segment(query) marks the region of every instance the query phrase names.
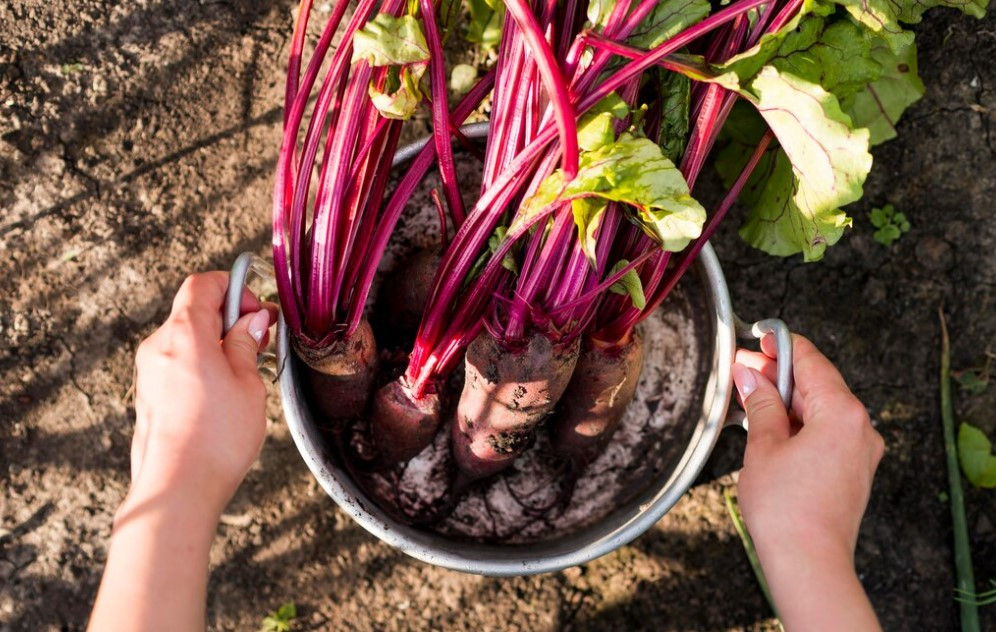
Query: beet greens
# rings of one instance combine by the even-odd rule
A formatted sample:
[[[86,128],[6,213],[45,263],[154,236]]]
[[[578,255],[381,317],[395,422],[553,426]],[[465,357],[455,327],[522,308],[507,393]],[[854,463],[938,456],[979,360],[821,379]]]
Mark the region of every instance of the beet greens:
[[[933,6],[950,6],[981,17],[987,1],[737,0],[714,6],[707,0],[540,0],[469,1],[468,39],[497,49],[495,65],[454,108],[449,107],[443,41],[454,24],[454,2],[359,0],[344,25],[347,1],[337,2],[301,77],[302,57],[311,1],[302,1],[291,47],[285,101],[284,130],[274,193],[273,246],[281,303],[297,351],[311,367],[341,380],[361,362],[366,381],[350,383],[368,397],[376,358],[363,314],[381,259],[406,204],[431,166],[439,168],[442,194],[434,193],[440,212],[443,249],[404,373],[376,393],[371,416],[372,433],[385,461],[407,460],[430,442],[442,419],[444,382],[467,352],[466,379],[454,421],[453,448],[465,482],[498,472],[522,450],[566,388],[575,400],[556,432],[575,432],[568,455],[583,465],[603,443],[626,406],[602,393],[631,395],[642,358],[637,325],[661,305],[738,199],[748,212],[739,232],[749,244],[773,255],[819,260],[852,223],[842,208],[859,199],[872,163],[869,147],[893,137],[898,116],[922,94],[912,33],[902,28]],[[451,143],[469,144],[458,128],[490,95],[490,123],[479,194],[470,209],[464,207]],[[432,123],[433,135],[388,196],[388,176],[404,122],[422,109]],[[696,184],[711,158],[727,190],[720,204],[707,211],[696,199]],[[328,347],[338,354],[336,362],[315,361]],[[322,67],[326,69],[313,106],[309,103]],[[365,400],[345,415],[362,415]]]

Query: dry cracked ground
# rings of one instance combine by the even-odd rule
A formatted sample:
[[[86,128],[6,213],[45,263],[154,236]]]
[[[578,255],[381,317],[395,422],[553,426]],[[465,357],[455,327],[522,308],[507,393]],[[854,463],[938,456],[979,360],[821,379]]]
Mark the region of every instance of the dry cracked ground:
[[[0,4],[0,560],[0,630],[77,630],[84,626],[104,561],[113,510],[126,492],[132,415],[128,394],[136,345],[164,316],[173,292],[189,271],[226,267],[239,251],[267,251],[271,176],[278,147],[283,68],[292,22],[291,1],[138,0],[130,2],[13,0]],[[943,304],[952,331],[954,367],[977,366],[996,345],[996,222],[996,145],[992,136],[996,101],[996,18],[979,21],[936,10],[917,29],[927,96],[902,119],[899,139],[878,148],[865,199],[852,209],[856,226],[819,265],[769,258],[743,247],[731,226],[716,241],[737,308],[745,317],[778,316],[817,341],[840,366],[888,443],[856,552],[858,569],[886,629],[956,630],[957,620],[937,383],[939,338],[936,311]],[[298,629],[562,629],[757,630],[774,626],[723,505],[722,491],[733,484],[743,446],[743,435],[728,430],[696,485],[662,521],[634,543],[588,565],[545,576],[498,580],[458,574],[415,562],[375,540],[347,518],[316,486],[288,436],[275,391],[269,399],[269,438],[261,457],[227,513],[213,549],[208,615],[211,629],[256,629],[266,612],[289,600],[299,604]],[[993,492],[968,491],[969,525],[979,583],[996,576],[996,497]],[[888,202],[909,216],[913,229],[889,249],[873,241],[867,211]],[[996,387],[977,395],[957,394],[958,416],[996,435]],[[996,629],[996,606],[983,611],[983,629]]]

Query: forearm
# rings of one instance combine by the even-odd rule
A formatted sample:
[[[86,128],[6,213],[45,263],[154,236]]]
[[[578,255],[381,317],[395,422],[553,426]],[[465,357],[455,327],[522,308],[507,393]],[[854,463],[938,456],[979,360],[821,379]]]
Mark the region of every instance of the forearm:
[[[116,516],[107,563],[89,626],[89,630],[203,630],[210,546],[216,529],[217,519],[215,512],[198,507],[182,498],[175,498],[166,493],[139,495],[130,494]]]
[[[789,542],[783,542],[757,548],[758,553],[780,620],[787,631],[803,630],[809,632],[845,630],[859,632],[881,630],[878,621],[865,592],[855,572],[850,552],[814,543],[806,543],[793,547]]]

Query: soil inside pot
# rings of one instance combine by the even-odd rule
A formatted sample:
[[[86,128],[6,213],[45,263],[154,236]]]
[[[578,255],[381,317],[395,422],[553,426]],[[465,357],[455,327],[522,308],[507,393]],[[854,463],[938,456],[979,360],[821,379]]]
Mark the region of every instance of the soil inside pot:
[[[506,471],[475,486],[462,497],[445,519],[433,521],[426,528],[451,537],[480,541],[518,543],[550,539],[582,528],[599,520],[652,485],[662,486],[677,466],[688,445],[702,411],[702,403],[713,346],[713,316],[697,277],[689,275],[661,308],[641,325],[646,346],[644,364],[636,394],[606,450],[580,474],[569,472],[564,462],[553,455],[546,427],[539,428],[532,446]],[[370,498],[387,512],[408,523],[420,524],[450,503],[449,491],[453,473],[449,443],[451,415],[462,386],[463,365],[457,367],[443,393],[445,420],[431,445],[415,458],[385,470],[372,471],[366,466],[371,452],[367,419],[359,419],[328,434],[332,447]],[[440,248],[439,216],[430,196],[433,188],[440,186],[435,171],[425,178],[406,209],[384,258],[369,307],[373,311],[381,281],[418,250]],[[410,345],[381,349],[381,373],[378,384],[394,378],[403,368]],[[465,195],[478,190],[480,164],[471,158],[456,162]],[[378,342],[390,340],[397,333],[375,316],[372,320]],[[465,200],[469,209],[475,200],[470,196]]]

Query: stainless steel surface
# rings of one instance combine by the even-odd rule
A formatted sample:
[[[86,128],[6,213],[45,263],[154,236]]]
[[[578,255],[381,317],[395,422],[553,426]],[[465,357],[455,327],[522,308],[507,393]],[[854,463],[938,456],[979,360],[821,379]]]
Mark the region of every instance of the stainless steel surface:
[[[278,321],[277,350],[280,389],[284,413],[293,439],[307,465],[322,487],[346,513],[373,535],[411,556],[428,563],[459,571],[490,576],[516,576],[556,571],[590,561],[623,546],[649,529],[678,501],[698,476],[713,448],[726,419],[732,391],[731,371],[736,346],[736,323],[727,286],[718,260],[711,246],[707,243],[695,262],[713,321],[714,339],[709,374],[704,390],[702,412],[683,456],[667,479],[638,495],[595,524],[554,540],[527,544],[499,545],[457,541],[398,522],[369,500],[327,448],[309,409],[282,313]],[[398,151],[395,166],[414,157],[427,140]],[[464,133],[471,138],[484,138],[487,132],[486,124],[464,127]],[[791,374],[791,351],[779,347],[779,365]],[[225,315],[233,306],[237,319],[239,291],[230,291]],[[241,267],[233,272],[231,288],[241,287],[236,272],[244,279]],[[755,327],[770,327],[778,336],[781,329],[769,321],[760,321]],[[780,388],[786,384],[780,379]]]
[[[237,258],[231,268],[223,314],[223,336],[227,334],[239,319],[242,291],[247,281],[254,255],[250,252],[243,252]]]
[[[787,409],[791,406],[793,387],[793,351],[791,333],[787,325],[779,319],[766,319],[751,323],[747,323],[734,314],[734,323],[737,336],[744,339],[761,339],[768,334],[773,334],[775,338],[776,350],[774,357],[777,366],[776,383],[780,396]],[[737,426],[747,430],[749,421],[744,411],[736,407],[729,412],[726,422],[726,426]]]

